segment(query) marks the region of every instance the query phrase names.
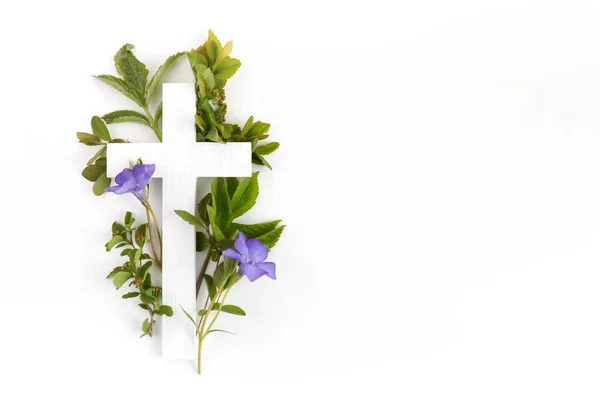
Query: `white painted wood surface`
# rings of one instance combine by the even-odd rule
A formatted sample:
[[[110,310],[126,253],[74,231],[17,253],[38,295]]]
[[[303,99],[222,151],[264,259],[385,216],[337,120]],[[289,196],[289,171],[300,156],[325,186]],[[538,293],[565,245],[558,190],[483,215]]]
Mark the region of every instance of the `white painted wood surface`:
[[[163,206],[162,221],[163,243],[163,303],[172,306],[174,314],[171,318],[163,317],[162,351],[163,357],[173,359],[195,359],[195,339],[193,327],[182,311],[181,306],[192,315],[196,315],[196,305],[195,282],[196,278],[195,255],[195,228],[182,220],[173,212],[178,209],[194,212],[196,205],[196,178],[201,177],[213,177],[230,176],[243,177],[251,175],[251,143],[229,143],[225,145],[216,143],[195,143],[195,123],[194,119],[196,104],[194,84],[163,84],[163,143],[151,143],[109,144],[107,150],[107,170],[109,177],[113,177],[140,157],[145,164],[156,163],[155,178],[163,178]]]

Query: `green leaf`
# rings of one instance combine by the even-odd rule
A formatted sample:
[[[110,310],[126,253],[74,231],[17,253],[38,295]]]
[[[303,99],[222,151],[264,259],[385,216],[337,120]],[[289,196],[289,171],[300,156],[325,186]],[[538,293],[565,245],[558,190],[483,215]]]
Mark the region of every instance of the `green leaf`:
[[[144,244],[146,240],[147,234],[148,224],[142,224],[140,225],[139,225],[135,232],[134,237],[135,240],[137,245],[141,248]]]
[[[222,59],[213,66],[214,78],[221,80],[226,80],[232,77],[237,71],[241,65],[241,62],[237,59],[228,57]]]
[[[106,114],[101,118],[108,124],[117,123],[130,122],[139,123],[147,126],[151,126],[146,116],[136,111],[130,110],[119,110]]]
[[[203,232],[196,232],[196,250],[197,252],[201,252],[207,249],[209,244],[208,238],[206,236]]]
[[[254,120],[253,116],[250,116],[242,129],[240,133],[240,135],[246,137],[253,125],[253,120]]]
[[[156,72],[151,79],[148,88],[146,96],[147,104],[149,101],[156,91],[161,83],[164,76],[169,69],[175,62],[179,57],[186,53],[184,52],[179,52],[167,58],[167,60],[158,68]]]
[[[200,227],[204,227],[204,226],[201,220],[195,216],[188,212],[184,210],[175,210],[175,213],[181,218],[185,221],[192,225]]]
[[[213,300],[216,294],[216,289],[212,276],[205,274],[204,277],[209,295],[210,299]]]
[[[163,102],[161,101],[158,106],[156,110],[155,109],[154,119],[157,125],[159,122],[162,118],[163,106]]]
[[[250,177],[242,179],[234,195],[231,200],[231,212],[234,219],[242,215],[252,208],[256,202],[259,193],[258,178],[258,172],[256,172]]]
[[[117,266],[119,267],[115,267],[106,277],[106,279],[110,279],[114,278],[115,275],[119,272],[125,271],[125,267],[123,266]]]
[[[270,124],[259,121],[256,121],[250,129],[246,135],[246,137],[250,138],[259,137],[263,135],[269,131],[270,125]]]
[[[94,135],[106,141],[110,141],[111,137],[108,129],[106,125],[102,120],[101,118],[97,116],[93,116],[91,120],[92,131]]]
[[[213,232],[212,233],[214,237],[217,241],[225,239],[225,236],[219,227],[216,221],[217,221],[217,216],[216,211],[212,206],[208,206],[206,207],[209,218]]]
[[[230,332],[226,330],[218,329],[212,329],[205,333],[204,337],[205,337],[209,334],[215,332],[221,332],[233,335],[237,335],[234,333]]]
[[[88,160],[87,165],[90,165],[94,163],[97,159],[105,156],[106,154],[106,145],[103,145],[101,149],[91,158]]]
[[[144,64],[137,59],[131,50],[135,47],[130,44],[126,44],[114,55],[114,61],[117,72],[123,77],[125,81],[133,86],[137,90],[139,94],[143,96],[146,90],[147,79],[148,75],[148,70]]]
[[[131,292],[124,294],[122,297],[123,299],[134,298],[140,295],[140,293],[138,292]]]
[[[263,156],[255,153],[253,153],[252,156],[252,160],[253,164],[266,166],[268,168],[272,171],[272,167],[271,166],[266,160]]]
[[[95,165],[100,166],[106,168],[107,164],[107,158],[105,157],[101,157],[96,160]]]
[[[129,83],[120,78],[109,75],[97,75],[95,77],[118,91],[133,101],[142,108],[145,107],[145,102],[143,96],[138,92],[136,88]]]
[[[145,293],[141,293],[140,295],[140,299],[143,303],[148,304],[153,304],[156,302],[157,298],[151,295],[149,295]]]
[[[122,236],[118,235],[114,236],[113,236],[110,241],[105,244],[105,247],[107,252],[111,250],[116,245],[125,241],[125,240]]]
[[[213,279],[214,283],[217,288],[222,289],[225,285],[230,276],[235,273],[236,269],[237,261],[233,260],[234,259],[225,258],[224,262],[223,262],[216,267],[213,275]]]
[[[256,238],[260,236],[264,235],[274,230],[281,221],[280,220],[271,221],[262,223],[249,225],[234,223],[232,227],[242,232],[249,238]]]
[[[231,203],[227,189],[227,181],[223,178],[217,178],[213,180],[211,187],[212,199],[212,203],[215,210],[215,219],[214,223],[218,226],[225,236],[227,236],[233,217]]]
[[[111,179],[106,176],[106,173],[102,173],[96,181],[93,186],[93,193],[97,196],[99,196],[103,194],[105,189],[110,186],[111,180]]]
[[[171,307],[167,305],[162,305],[159,307],[159,311],[158,309],[157,314],[162,315],[167,315],[165,316],[172,317],[173,315],[173,311]]]
[[[98,137],[94,135],[82,132],[77,132],[76,135],[80,142],[86,145],[91,146],[95,146],[100,145],[102,144],[102,140]]]
[[[260,155],[266,155],[270,154],[279,148],[280,144],[277,142],[272,142],[262,146],[256,147],[255,152]]]
[[[129,211],[127,211],[124,217],[124,224],[126,228],[130,229],[134,222],[135,222],[135,218],[133,218],[132,213]]]
[[[221,60],[227,57],[229,57],[232,51],[233,47],[233,42],[229,40],[223,47],[219,55],[216,60],[215,65]]]
[[[274,247],[278,241],[285,227],[285,225],[283,225],[269,232],[255,238],[270,248]]]
[[[89,181],[94,182],[99,178],[102,173],[106,172],[106,167],[101,166],[97,165],[88,165],[90,166],[86,166],[82,172],[82,176]]]
[[[224,142],[219,135],[218,131],[214,126],[210,128],[205,137],[205,139],[213,142],[220,143],[224,143]]]
[[[201,92],[201,97],[204,98],[206,94],[211,92],[215,85],[215,79],[213,74],[211,70],[206,66],[198,64],[196,68],[197,68],[197,80],[199,84],[200,88]]]
[[[227,177],[229,178],[225,178],[227,185],[227,189],[230,199],[233,197],[239,185],[239,181],[238,178],[232,177]]]
[[[142,330],[145,334],[150,335],[151,333],[152,326],[151,325],[148,318],[147,318],[143,321],[142,326]]]
[[[221,307],[220,311],[223,312],[235,315],[244,316],[246,315],[245,311],[239,307],[234,305],[226,304]]]
[[[181,310],[184,312],[184,313],[189,319],[196,328],[196,322],[194,318],[180,305]]]
[[[212,205],[212,195],[213,194],[209,193],[205,195],[199,203],[197,208],[199,219],[206,225],[204,226],[208,226],[210,222],[207,211],[207,207],[208,205]]]
[[[113,283],[115,286],[117,290],[133,276],[131,273],[125,271],[121,271],[116,273],[113,279]]]

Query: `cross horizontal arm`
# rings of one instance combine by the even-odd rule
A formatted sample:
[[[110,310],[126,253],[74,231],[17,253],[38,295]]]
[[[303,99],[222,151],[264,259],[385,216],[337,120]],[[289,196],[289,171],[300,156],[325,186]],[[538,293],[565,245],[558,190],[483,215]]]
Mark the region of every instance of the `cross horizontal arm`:
[[[229,143],[225,144],[201,142],[186,144],[156,143],[119,143],[107,145],[107,175],[112,178],[139,158],[146,164],[156,164],[156,171],[153,177],[164,177],[168,167],[175,167],[185,164],[185,169],[192,175],[199,177],[246,177],[251,175],[251,143]]]

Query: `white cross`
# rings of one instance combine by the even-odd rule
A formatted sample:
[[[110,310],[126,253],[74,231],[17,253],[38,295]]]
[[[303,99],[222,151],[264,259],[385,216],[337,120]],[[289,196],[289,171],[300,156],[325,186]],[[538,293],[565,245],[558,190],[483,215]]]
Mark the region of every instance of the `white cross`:
[[[181,310],[181,306],[192,315],[196,314],[195,228],[176,215],[174,210],[179,209],[193,213],[196,207],[196,181],[198,177],[245,177],[251,175],[251,143],[229,143],[225,145],[216,143],[196,142],[195,123],[194,116],[196,112],[196,96],[193,83],[163,84],[163,143],[107,144],[107,175],[113,177],[139,158],[146,164],[156,164],[155,178],[163,178],[163,210],[162,217],[163,249],[162,272],[163,302],[173,308],[174,313],[173,317],[163,317],[162,353],[164,358],[179,359],[193,359],[195,344],[194,328]]]

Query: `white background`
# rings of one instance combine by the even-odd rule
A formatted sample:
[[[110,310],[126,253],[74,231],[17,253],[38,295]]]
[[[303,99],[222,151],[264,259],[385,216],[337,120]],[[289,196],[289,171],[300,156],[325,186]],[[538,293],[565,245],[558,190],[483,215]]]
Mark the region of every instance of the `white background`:
[[[326,396],[397,399],[598,399],[600,395],[600,289],[600,113],[600,7],[596,1],[504,0],[500,1],[338,2],[75,1],[7,1],[0,13],[2,87],[0,162],[3,179],[0,214],[1,232],[0,398],[7,399],[59,398],[63,399],[190,398],[306,399]],[[136,338],[143,315],[132,300],[124,301],[104,277],[119,259],[103,250],[111,222],[129,208],[142,215],[133,197],[95,196],[79,172],[92,151],[76,142],[75,132],[89,130],[89,117],[133,105],[90,75],[113,72],[112,56],[124,42],[136,44],[136,53],[153,72],[169,54],[202,44],[210,27],[223,41],[234,40],[234,55],[244,64],[228,85],[229,121],[241,123],[251,114],[272,124],[272,137],[283,145],[270,159],[276,171],[262,171],[259,204],[246,221],[284,219],[289,228],[271,256],[278,266],[278,280],[243,281],[230,299],[247,310],[248,317],[224,317],[221,327],[235,331],[239,336],[212,336],[206,343],[204,376],[195,376],[192,363],[160,359],[159,341]],[[123,124],[113,131],[116,136],[151,140],[151,131]],[[189,80],[184,61],[166,79],[171,82]]]

